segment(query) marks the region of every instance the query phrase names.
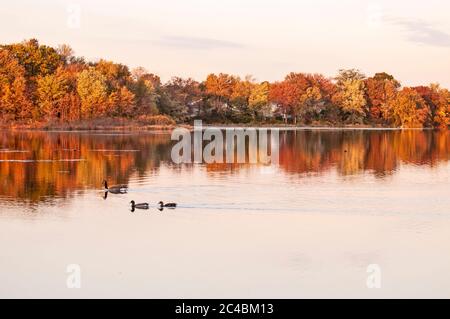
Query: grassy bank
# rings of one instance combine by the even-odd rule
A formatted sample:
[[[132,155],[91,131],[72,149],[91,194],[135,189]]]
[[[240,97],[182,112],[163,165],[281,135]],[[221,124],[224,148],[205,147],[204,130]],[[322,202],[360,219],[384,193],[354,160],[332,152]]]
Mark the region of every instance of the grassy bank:
[[[69,122],[59,122],[15,123],[0,123],[0,129],[7,130],[31,130],[64,131],[170,131],[178,127],[183,127],[189,129],[193,129],[193,123],[185,124],[170,123],[162,124],[148,124],[133,120],[89,120],[91,121]],[[292,129],[299,128],[312,128],[337,129],[341,128],[354,129],[369,129],[373,128],[380,129],[392,129],[396,127],[376,125],[334,125],[320,124],[316,123],[311,125],[300,124],[296,125],[292,124],[276,123],[266,124],[268,123],[248,123],[244,124],[218,123],[203,123],[203,128],[210,127],[220,128],[235,127],[240,127],[244,128],[248,127],[281,128],[288,128]]]
[[[0,129],[15,130],[80,131],[97,131],[101,130],[106,131],[170,131],[177,127],[183,127],[189,129],[193,129],[194,122],[193,120],[188,123],[177,123],[169,117],[162,115],[156,116],[142,116],[135,119],[117,118],[106,118],[67,122],[59,121],[35,122],[0,122]],[[287,124],[281,121],[266,123],[268,122],[233,123],[213,122],[203,121],[203,127],[214,127],[218,128],[237,127],[254,127],[279,128],[296,129],[294,128],[305,129],[311,128],[320,129],[383,129],[400,129],[400,127],[389,126],[378,124],[351,124],[322,122]]]
[[[178,126],[177,123],[168,117],[164,116],[153,116],[151,117],[132,119],[107,118],[67,122],[61,121],[31,122],[0,122],[0,129],[21,130],[59,130],[63,131],[90,130],[137,131],[168,131],[173,129]]]

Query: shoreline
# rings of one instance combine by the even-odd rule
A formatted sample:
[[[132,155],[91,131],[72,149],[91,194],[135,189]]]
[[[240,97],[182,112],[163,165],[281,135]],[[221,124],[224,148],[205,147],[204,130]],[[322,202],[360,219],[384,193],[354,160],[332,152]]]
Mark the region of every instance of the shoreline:
[[[138,123],[115,123],[101,124],[93,122],[85,122],[83,123],[43,123],[27,124],[15,123],[10,125],[0,124],[0,130],[5,131],[52,131],[56,132],[97,131],[117,131],[140,132],[153,132],[157,131],[168,132],[176,128],[185,128],[189,130],[194,130],[194,125],[185,123],[177,124],[167,124],[149,125]],[[273,129],[278,129],[284,131],[309,130],[379,130],[393,131],[400,130],[439,130],[435,128],[406,128],[375,125],[342,125],[338,126],[316,125],[271,124],[203,124],[201,128],[217,129],[240,128],[247,128],[256,129],[260,128]]]
[[[156,123],[148,124],[133,120],[116,120],[105,119],[101,120],[95,120],[75,122],[64,122],[60,123],[54,122],[22,123],[18,122],[9,124],[0,123],[0,130],[21,131],[169,131],[175,128],[184,125],[177,125],[175,122],[171,123]]]

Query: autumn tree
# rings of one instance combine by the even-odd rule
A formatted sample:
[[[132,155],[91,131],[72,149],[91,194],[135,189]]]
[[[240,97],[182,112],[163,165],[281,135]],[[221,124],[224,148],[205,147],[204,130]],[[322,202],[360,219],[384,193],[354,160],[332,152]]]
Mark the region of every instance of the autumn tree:
[[[56,74],[51,74],[44,76],[40,76],[37,80],[37,100],[39,108],[39,112],[42,117],[50,118],[54,117],[61,118],[62,111],[61,109],[63,106],[64,98],[67,93],[68,85],[65,78]]]
[[[307,74],[308,87],[304,93],[300,97],[300,115],[306,123],[316,120],[330,119],[333,120],[334,106],[331,101],[333,95],[335,91],[335,87],[331,80],[320,74]]]
[[[309,122],[314,119],[317,119],[320,115],[324,106],[322,93],[319,87],[315,86],[307,88],[305,92],[301,95],[299,101],[300,107],[298,112],[303,119],[307,122]]]
[[[429,97],[433,105],[432,116],[433,126],[438,127],[442,129],[447,129],[450,125],[450,94],[449,90],[441,88],[439,84],[431,84],[429,88],[431,92],[430,91]]]
[[[390,110],[390,104],[396,96],[397,92],[400,87],[400,84],[393,76],[383,72],[384,73],[376,73],[374,76],[367,79],[365,84],[366,84],[367,99],[369,111],[370,118],[374,121],[380,123],[380,122],[388,120],[390,116],[389,114]]]
[[[131,92],[132,88],[132,76],[127,66],[102,59],[94,65],[95,70],[99,72],[104,77],[108,95],[107,100],[106,107],[104,114],[108,116],[121,117],[119,116],[127,117],[134,113],[136,104],[135,101],[135,96],[133,92]],[[100,109],[99,111],[103,113]]]
[[[439,84],[432,84],[428,86],[420,86],[412,88],[424,99],[430,112],[429,116],[427,117],[425,122],[425,126],[432,127],[444,127],[446,122],[444,113],[445,113],[446,106],[444,102],[446,98],[442,99],[442,95],[446,96],[445,95],[445,91],[440,88]]]
[[[340,70],[338,75],[335,79],[336,81],[337,91],[333,98],[334,102],[339,105],[343,113],[344,121],[351,123],[363,123],[367,110],[367,102],[365,94],[365,75],[358,70],[352,69],[348,70]]]
[[[133,70],[132,75],[133,79],[132,90],[135,96],[136,108],[136,115],[153,115],[158,114],[158,103],[160,96],[161,81],[159,77],[155,75],[150,73],[142,67],[139,67]]]
[[[106,77],[94,68],[90,67],[80,73],[78,77],[77,90],[81,100],[81,116],[84,118],[90,118],[104,114],[105,114],[105,111],[108,94],[107,93],[107,89]]]
[[[63,101],[60,106],[61,119],[69,121],[74,120],[80,120],[82,115],[81,108],[81,99],[78,93],[78,78],[80,73],[89,67],[81,60],[72,58],[69,64],[62,67],[58,68],[57,73],[59,77],[64,79],[67,86],[67,92],[63,99]]]
[[[439,100],[438,102],[436,111],[433,118],[435,125],[436,126],[442,129],[449,129],[450,127],[450,91],[447,89],[439,89]]]
[[[279,81],[275,82],[270,85],[269,94],[269,101],[277,106],[278,110],[281,114],[285,123],[287,123],[287,117],[291,107],[290,106],[289,100],[286,93],[289,91],[285,82],[277,82]]]
[[[109,116],[118,117],[132,117],[135,112],[136,103],[135,102],[135,96],[126,86],[122,86],[119,90],[115,90],[109,95],[107,104],[108,108],[105,113]]]
[[[193,109],[198,108],[203,98],[200,83],[190,78],[186,79],[178,77],[173,77],[170,81],[163,86],[161,90],[160,109],[161,112],[169,115],[178,121],[186,120],[189,112],[193,112]]]
[[[233,94],[233,90],[236,84],[236,78],[231,75],[220,73],[219,75],[211,74],[207,76],[206,83],[206,93],[229,100]]]
[[[132,80],[131,74],[127,66],[109,61],[101,60],[93,67],[103,75],[106,81],[107,86],[109,94],[115,91],[119,91],[122,87],[130,85]]]
[[[158,89],[162,86],[162,83],[160,77],[152,73],[146,73],[139,77],[140,80],[143,80],[149,83],[153,88],[157,90]]]
[[[40,45],[36,39],[30,39],[32,40],[25,41],[21,43],[4,46],[18,59],[20,65],[22,65],[25,69],[27,77],[45,76],[54,73],[59,65],[62,64],[61,57],[54,48],[44,45]]]
[[[212,103],[213,111],[223,116],[224,111],[230,108],[230,100],[232,96],[234,87],[235,87],[237,81],[235,76],[230,75],[221,73],[218,75],[213,74],[209,74],[205,82],[205,91]]]
[[[277,104],[285,119],[288,113],[294,118],[294,124],[300,119],[306,122],[319,118],[331,104],[331,97],[335,89],[333,83],[328,79],[321,75],[317,74],[291,73],[281,82],[277,82],[271,85],[269,97],[271,101]]]
[[[392,109],[393,123],[397,126],[405,128],[418,128],[423,127],[427,119],[430,114],[430,110],[425,101],[415,89],[411,88],[405,88],[397,94],[395,99],[392,103]]]
[[[250,111],[254,114],[255,118],[262,117],[266,117],[270,115],[271,107],[269,100],[270,86],[269,82],[266,81],[259,84],[256,84],[252,87],[248,101],[248,106]]]
[[[66,65],[70,63],[71,62],[75,62],[74,55],[74,51],[69,45],[65,44],[62,44],[57,47],[56,51],[60,57],[64,65]]]
[[[17,120],[30,117],[32,110],[32,105],[27,93],[27,82],[25,76],[25,70],[24,68],[9,50],[0,48],[0,116],[5,120]]]
[[[287,121],[287,116],[290,115],[294,118],[294,122],[297,123],[297,118],[301,111],[302,104],[301,103],[301,96],[306,93],[309,86],[310,88],[309,82],[306,75],[301,73],[290,73],[285,77],[284,81],[275,83],[271,85],[270,92],[270,100],[276,104],[277,104],[282,114],[285,121]]]
[[[254,86],[254,82],[253,78],[249,75],[243,80],[242,80],[238,77],[236,77],[230,98],[232,104],[237,105],[241,107],[246,106],[248,106],[249,102],[249,98],[251,94],[251,92]]]
[[[255,85],[255,82],[251,75],[248,75],[243,79],[236,77],[232,92],[230,99],[231,112],[230,112],[229,116],[233,122],[249,122],[253,117],[249,108],[249,100],[252,90]]]

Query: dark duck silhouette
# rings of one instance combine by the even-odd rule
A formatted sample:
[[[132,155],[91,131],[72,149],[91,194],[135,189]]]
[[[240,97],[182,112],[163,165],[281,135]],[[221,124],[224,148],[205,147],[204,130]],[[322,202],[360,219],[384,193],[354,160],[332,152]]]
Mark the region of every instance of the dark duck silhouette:
[[[165,205],[165,203],[161,201],[157,204],[159,204],[159,209],[168,208],[173,209],[177,207],[177,204],[175,203],[166,203]]]
[[[148,210],[149,208],[149,204],[147,203],[137,203],[137,205],[133,199],[130,203],[131,205],[131,211],[133,212],[137,209]]]
[[[105,189],[105,191],[114,194],[123,194],[127,193],[128,189],[128,186],[126,185],[120,185],[108,186],[108,183],[105,179],[103,182],[103,185]]]

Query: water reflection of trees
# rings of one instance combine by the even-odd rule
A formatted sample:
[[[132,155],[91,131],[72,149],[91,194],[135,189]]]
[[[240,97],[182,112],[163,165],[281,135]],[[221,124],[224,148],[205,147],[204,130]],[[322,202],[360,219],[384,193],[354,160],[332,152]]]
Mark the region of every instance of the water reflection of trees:
[[[41,201],[47,197],[58,196],[65,197],[77,190],[82,190],[88,188],[96,188],[100,189],[102,180],[106,178],[112,183],[127,183],[133,173],[139,178],[157,169],[166,155],[171,153],[168,135],[148,134],[118,135],[103,134],[27,132],[1,133],[0,142],[0,173],[1,187],[0,196],[7,197],[28,199],[32,201]],[[24,160],[37,162],[20,162]]]
[[[394,131],[378,130],[380,131],[366,130],[306,130],[282,132],[280,136],[280,167],[285,173],[294,174],[320,173],[334,168],[340,175],[352,175],[367,171],[378,177],[382,177],[393,173],[401,163],[433,166],[440,162],[450,160],[450,139],[447,131],[424,131],[418,130]],[[232,164],[211,164],[207,166],[207,172],[225,172],[234,173],[250,165]]]
[[[170,164],[171,143],[169,134],[130,134],[116,135],[97,133],[92,134],[69,132],[3,132],[0,136],[0,196],[15,199],[25,199],[35,202],[54,197],[67,197],[79,190],[100,188],[102,179],[107,178],[112,183],[128,183],[132,177],[139,179],[156,173],[162,162],[169,164],[176,172],[192,169],[192,165],[181,166]],[[319,173],[333,169],[343,176],[369,172],[378,177],[393,174],[401,163],[434,166],[441,162],[447,162],[450,157],[450,139],[447,131],[365,131],[359,130],[337,131],[325,131],[307,130],[280,133],[280,169],[293,176],[309,173]],[[206,169],[207,174],[234,174],[251,165],[233,164],[207,164]],[[16,162],[22,160],[48,160],[48,162]],[[69,161],[61,162],[58,160],[80,160],[84,161]]]
[[[350,130],[348,131],[300,131],[283,134],[280,152],[280,166],[286,171],[292,173],[305,173],[325,171],[333,167],[342,175],[356,174],[363,171],[371,171],[377,176],[382,176],[393,173],[401,163],[432,166],[442,161],[448,161],[450,157],[450,140],[448,136],[448,131],[421,131],[417,130],[401,131],[380,131]]]

